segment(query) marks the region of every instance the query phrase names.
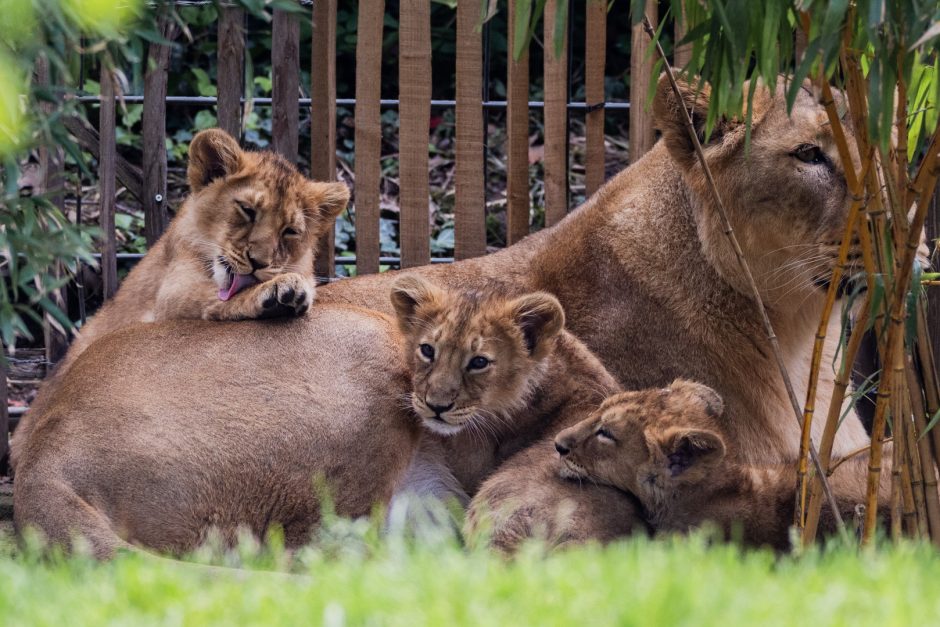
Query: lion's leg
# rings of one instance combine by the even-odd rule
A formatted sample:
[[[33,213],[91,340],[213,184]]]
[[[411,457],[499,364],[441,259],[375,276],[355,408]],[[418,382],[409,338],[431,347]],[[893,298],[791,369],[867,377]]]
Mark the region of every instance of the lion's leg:
[[[70,552],[81,542],[86,542],[97,559],[110,559],[118,549],[133,547],[118,536],[108,518],[99,510],[78,495],[69,485],[59,479],[31,481],[18,476],[14,488],[14,520],[17,532],[21,535],[29,529],[39,531],[50,546],[59,546]]]

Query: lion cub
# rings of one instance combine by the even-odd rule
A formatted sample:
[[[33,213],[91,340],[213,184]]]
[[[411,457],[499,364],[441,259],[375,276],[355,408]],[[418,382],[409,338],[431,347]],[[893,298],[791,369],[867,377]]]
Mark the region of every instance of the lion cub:
[[[555,446],[562,461],[561,475],[569,478],[590,479],[634,494],[644,507],[648,521],[658,530],[684,531],[708,521],[715,523],[730,537],[740,530],[744,543],[786,549],[789,545],[788,528],[792,522],[796,481],[796,464],[761,467],[736,462],[730,444],[724,440],[721,419],[724,401],[710,387],[684,380],[677,380],[666,389],[627,392],[610,397],[592,416],[556,435]]]
[[[118,292],[81,330],[66,360],[69,364],[97,337],[133,323],[185,318],[217,320],[239,320],[303,314],[312,302],[315,286],[313,272],[314,250],[318,238],[330,229],[336,216],[345,208],[350,194],[345,184],[317,182],[307,179],[291,163],[272,152],[243,152],[234,138],[218,128],[199,132],[191,141],[187,175],[191,192],[165,233],[123,282]]]
[[[618,389],[616,383],[590,351],[564,328],[564,311],[555,297],[543,292],[508,297],[495,287],[486,291],[464,292],[440,289],[417,275],[403,275],[393,285],[391,297],[413,375],[410,403],[425,428],[422,446],[406,482],[419,495],[441,497],[455,496],[465,504],[480,484],[501,462],[533,442],[579,420]]]

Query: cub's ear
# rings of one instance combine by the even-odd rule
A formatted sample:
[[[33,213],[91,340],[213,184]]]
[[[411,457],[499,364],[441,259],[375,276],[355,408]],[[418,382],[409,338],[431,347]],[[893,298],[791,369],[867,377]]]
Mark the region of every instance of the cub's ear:
[[[217,179],[232,175],[239,170],[243,153],[236,140],[223,130],[215,128],[205,130],[197,134],[191,142],[189,150],[189,159],[187,175],[191,190],[195,193]]]
[[[516,325],[522,332],[527,349],[532,356],[537,359],[543,358],[549,349],[550,341],[562,331],[565,323],[565,316],[563,308],[557,299],[550,294],[543,292],[537,292],[514,299],[509,305],[510,315]]]
[[[391,302],[395,310],[399,326],[404,332],[410,331],[418,322],[415,314],[418,309],[428,305],[443,302],[444,292],[422,277],[412,274],[406,274],[397,278],[393,284],[390,295]]]
[[[327,221],[331,221],[337,217],[347,206],[350,196],[349,188],[344,183],[338,182],[311,182],[313,192],[311,195],[314,200],[316,214]]]
[[[658,82],[653,104],[653,109],[656,125],[662,132],[663,140],[672,156],[682,167],[691,168],[697,161],[693,142],[688,133],[684,117],[688,110],[696,134],[704,149],[724,144],[734,147],[745,138],[745,116],[717,119],[706,144],[705,129],[711,93],[709,84],[699,85],[697,80],[690,82],[676,78],[681,98],[677,99],[667,74],[663,72]],[[773,95],[761,84],[756,87],[752,101],[753,111],[751,118],[752,130],[760,123],[773,105]],[[745,84],[745,104],[747,99],[749,84]]]
[[[724,442],[720,435],[710,430],[696,429],[671,429],[666,435],[664,451],[669,461],[669,468],[673,477],[680,475],[694,466],[699,466],[715,464],[725,457],[726,450]]]
[[[699,407],[703,412],[712,417],[720,417],[724,411],[724,403],[722,397],[713,389],[703,384],[683,379],[677,379],[667,389],[669,395],[685,400],[694,405]]]

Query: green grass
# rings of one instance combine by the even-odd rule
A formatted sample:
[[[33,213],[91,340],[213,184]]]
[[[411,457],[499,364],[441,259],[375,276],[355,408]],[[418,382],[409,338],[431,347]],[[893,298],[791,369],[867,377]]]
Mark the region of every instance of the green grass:
[[[633,625],[718,624],[905,625],[934,623],[940,615],[940,554],[927,545],[905,544],[862,553],[849,549],[817,551],[798,557],[777,557],[765,551],[742,552],[727,544],[710,545],[701,535],[686,539],[632,539],[604,548],[590,546],[547,555],[533,547],[511,562],[481,551],[466,552],[449,543],[416,548],[397,541],[352,542],[336,541],[305,551],[293,559],[294,576],[256,570],[212,569],[134,554],[125,554],[106,564],[80,558],[50,559],[4,549],[0,561],[0,622],[7,625],[285,624],[468,625]],[[276,550],[252,556],[245,550],[225,558],[231,563],[251,564],[254,568],[283,568],[288,556]]]

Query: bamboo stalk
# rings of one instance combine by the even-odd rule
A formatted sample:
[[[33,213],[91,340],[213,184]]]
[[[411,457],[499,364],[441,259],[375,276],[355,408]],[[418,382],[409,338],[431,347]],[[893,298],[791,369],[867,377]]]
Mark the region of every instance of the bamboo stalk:
[[[927,410],[930,416],[935,415],[940,409],[940,380],[938,380],[927,319],[924,299],[920,298],[918,302],[917,315],[917,333],[915,342],[922,374],[923,387],[927,404]],[[937,462],[938,469],[940,469],[940,429],[935,427],[929,432]]]
[[[844,457],[834,465],[830,466],[832,448],[841,417],[843,401],[851,379],[852,370],[860,346],[868,327],[871,292],[868,292],[859,312],[858,318],[843,352],[843,359],[833,387],[833,394],[830,400],[825,425],[820,441],[819,456],[823,467],[827,469],[827,477],[832,474],[841,461],[852,455]],[[822,496],[821,487],[818,481],[811,482],[809,501],[803,533],[803,545],[807,546],[815,541],[822,504]],[[856,453],[869,450],[867,446]]]
[[[914,261],[925,219],[927,204],[922,202],[915,213],[901,257],[901,261],[895,278],[893,299],[891,306],[885,353],[890,359],[880,384],[872,430],[872,451],[870,457],[865,519],[862,537],[863,543],[867,544],[871,542],[877,522],[876,509],[878,483],[881,469],[882,441],[884,435],[887,403],[890,398],[890,388],[894,375],[903,369],[904,308],[907,289],[912,271]]]
[[[904,447],[901,453],[902,467],[900,474],[902,491],[902,516],[905,530],[908,536],[913,537],[917,535],[917,514],[914,499],[914,492],[912,487],[911,476],[909,470],[910,464],[908,458],[906,441]],[[900,442],[905,439],[898,437],[894,442]]]
[[[902,515],[903,517],[901,502],[902,480],[901,472],[903,463],[901,454],[903,447],[899,444],[893,445],[893,459],[890,504],[890,534],[893,541],[900,540],[902,533]],[[867,451],[871,447],[865,447],[863,450]]]
[[[733,229],[700,143],[688,110],[683,106],[683,122],[695,149],[696,155],[705,175],[714,198],[725,233],[731,244],[740,267],[745,276],[750,291],[761,319],[779,371],[782,378],[798,424],[802,425],[802,412],[784,361],[777,337],[767,313],[754,278]],[[828,482],[828,478],[824,475],[815,446],[810,439],[808,448],[811,459],[818,474],[840,533],[845,534],[844,523]],[[684,102],[672,69],[664,51],[658,40],[648,17],[644,15],[643,26],[651,40],[655,44],[657,52],[664,65],[665,71],[678,104]]]
[[[840,466],[849,461],[862,454],[870,451],[870,445],[867,445],[854,450],[847,454],[835,460],[831,465],[829,469],[829,474],[831,477]],[[893,437],[889,437],[885,439],[885,444],[893,443]]]
[[[902,380],[897,383],[898,398],[897,403],[899,405],[896,423],[900,423],[905,439],[905,450],[909,463],[911,484],[915,505],[917,534],[922,537],[928,536],[928,506],[926,502],[923,467],[919,446],[916,440],[911,416],[910,397],[906,380]]]
[[[815,409],[815,405],[822,355],[831,315],[843,275],[846,268],[847,260],[863,199],[859,189],[852,189],[853,200],[850,207],[845,229],[839,249],[836,263],[833,269],[819,325],[815,336],[805,403],[803,413],[802,430],[798,468],[798,505],[796,509],[797,525],[801,532],[805,526],[808,485],[807,480],[809,443]],[[861,165],[863,176],[868,167],[870,159]],[[846,168],[851,170],[851,161]]]
[[[924,387],[916,374],[912,360],[908,358],[906,365],[909,392],[914,424],[914,430],[913,435],[922,465],[923,486],[926,503],[927,522],[929,527],[929,535],[934,543],[940,546],[940,496],[937,489],[938,485],[936,474],[937,462],[931,441],[925,437],[927,421],[924,406],[924,398],[921,392]]]

